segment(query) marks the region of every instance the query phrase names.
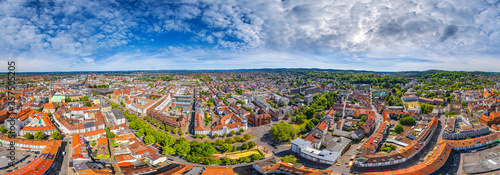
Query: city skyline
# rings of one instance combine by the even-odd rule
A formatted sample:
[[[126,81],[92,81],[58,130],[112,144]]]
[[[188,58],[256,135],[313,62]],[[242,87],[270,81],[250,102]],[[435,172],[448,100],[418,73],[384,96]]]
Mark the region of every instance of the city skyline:
[[[499,24],[499,2],[494,0],[478,1],[424,1],[357,1],[341,2],[319,1],[314,3],[294,1],[183,1],[175,2],[145,1],[128,3],[111,1],[65,1],[51,2],[1,1],[0,20],[0,52],[2,61],[15,60],[18,72],[87,71],[162,70],[216,70],[278,68],[310,68],[377,71],[382,72],[441,70],[499,72],[498,67],[494,63],[500,61],[498,49],[500,45]]]

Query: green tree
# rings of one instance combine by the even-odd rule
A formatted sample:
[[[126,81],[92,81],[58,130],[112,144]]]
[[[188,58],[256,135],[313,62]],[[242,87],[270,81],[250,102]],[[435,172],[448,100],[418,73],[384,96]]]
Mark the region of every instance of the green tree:
[[[142,137],[144,134],[144,130],[142,129],[139,130],[135,132],[137,133],[135,133],[137,137]]]
[[[223,135],[223,139],[224,138],[228,136],[227,133],[224,133]]]
[[[201,144],[194,148],[194,154],[197,155],[201,155],[206,157],[210,157],[211,156],[215,153],[218,152],[212,144],[201,143],[203,144]]]
[[[254,142],[252,141],[247,143],[248,145],[248,149],[251,149],[255,147],[256,146],[258,145]]]
[[[190,142],[190,146],[193,147],[198,146],[200,143],[196,140],[194,140]]]
[[[250,140],[251,138],[252,137],[248,134],[245,134],[243,138],[245,139],[243,140]]]
[[[242,128],[239,129],[239,134],[241,134],[245,132],[246,131]]]
[[[89,97],[85,96],[82,98],[82,101],[88,101],[89,99]]]
[[[236,142],[240,142],[242,140],[241,137],[234,137],[234,139]]]
[[[225,141],[225,143],[230,144],[231,144],[235,141],[231,138],[227,138]]]
[[[197,132],[194,137],[197,138],[201,137],[200,136]]]
[[[431,105],[426,103],[419,103],[421,110],[421,112],[425,114],[429,114],[433,111],[434,107],[434,106]]]
[[[241,149],[244,150],[248,149],[249,147],[248,143],[244,143],[241,145]]]
[[[165,155],[172,155],[176,153],[174,148],[173,148],[169,146],[164,146],[162,149],[162,154]]]
[[[232,146],[229,144],[224,144],[220,146],[219,149],[221,151],[224,153],[226,152],[230,152],[232,150]]]
[[[367,118],[366,116],[362,116],[361,119],[362,122],[366,122]]]
[[[217,140],[213,143],[217,146],[220,146],[224,144],[224,141],[220,140]]]
[[[0,126],[0,132],[4,133],[4,135],[7,131],[8,130],[4,127],[6,126]]]
[[[184,143],[188,143],[189,144],[188,140],[184,137],[179,137],[181,138],[178,138],[176,142],[177,144]]]
[[[338,118],[338,117],[342,117],[342,113],[341,115],[340,112],[335,112],[334,116]]]
[[[174,151],[175,149],[176,154],[180,155],[184,155],[190,152],[191,150],[191,148],[189,144],[190,143],[184,142],[176,144],[173,147]]]
[[[113,132],[109,131],[106,131],[106,134],[107,138],[114,138],[116,136]]]
[[[41,131],[37,131],[34,136],[34,138],[38,140],[42,140],[45,139],[44,133]]]
[[[297,133],[297,129],[290,124],[289,123],[281,122],[281,123],[274,125],[271,129],[271,131],[272,137],[281,141],[287,141],[293,139],[293,138]]]
[[[204,134],[201,136],[203,139],[206,138],[207,135],[205,134]]]
[[[160,127],[161,130],[165,130],[165,125],[161,124]]]
[[[243,163],[248,163],[252,161],[250,157],[242,157],[240,158],[239,158],[238,162]]]
[[[400,124],[405,125],[414,125],[416,122],[415,118],[412,117],[412,116],[409,116],[405,117],[400,120]]]
[[[26,133],[25,135],[24,133],[24,138],[29,139],[33,139],[34,136],[30,133]]]
[[[62,135],[57,129],[56,131],[54,131],[51,135],[52,138],[55,139],[61,139]]]
[[[402,125],[401,124],[397,124],[395,127],[395,132],[398,133],[398,134],[403,132],[404,130]]]
[[[152,135],[147,135],[144,139],[145,144],[148,145],[155,143],[156,140],[154,136]]]
[[[213,133],[213,138],[218,138],[219,136],[216,132],[214,135]]]
[[[252,161],[254,161],[260,159],[262,156],[258,154],[252,154],[250,157]]]
[[[230,136],[234,136],[236,133],[234,130],[230,132]]]
[[[288,155],[284,157],[282,157],[279,159],[283,162],[285,162],[295,164],[297,164],[297,158],[293,155]]]

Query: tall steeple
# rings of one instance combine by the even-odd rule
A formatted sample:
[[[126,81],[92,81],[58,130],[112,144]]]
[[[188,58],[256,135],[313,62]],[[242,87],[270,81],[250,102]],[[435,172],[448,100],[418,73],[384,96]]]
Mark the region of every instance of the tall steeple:
[[[53,103],[51,102],[52,96],[52,82],[50,82],[49,85],[49,103]]]

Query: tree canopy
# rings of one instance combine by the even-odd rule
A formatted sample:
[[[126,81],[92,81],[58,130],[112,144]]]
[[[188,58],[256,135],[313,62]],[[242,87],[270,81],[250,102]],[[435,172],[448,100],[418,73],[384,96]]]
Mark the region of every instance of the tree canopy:
[[[297,158],[293,155],[288,155],[284,157],[282,157],[279,159],[283,162],[285,162],[295,164],[297,164]]]
[[[34,138],[38,140],[42,140],[45,139],[44,133],[41,131],[37,131],[34,136]]]
[[[400,120],[400,124],[403,125],[414,125],[416,122],[415,118],[411,117],[413,116],[408,116],[406,117],[405,117],[401,119]]]
[[[290,124],[285,122],[281,122],[281,123],[274,125],[271,129],[271,131],[272,137],[281,141],[287,141],[293,139],[293,138],[297,133],[298,132],[297,129]]]
[[[402,125],[401,124],[397,124],[395,127],[395,132],[398,133],[398,134],[403,132],[404,130]]]
[[[52,138],[55,139],[61,139],[62,135],[57,129],[56,131],[54,131],[51,135]]]

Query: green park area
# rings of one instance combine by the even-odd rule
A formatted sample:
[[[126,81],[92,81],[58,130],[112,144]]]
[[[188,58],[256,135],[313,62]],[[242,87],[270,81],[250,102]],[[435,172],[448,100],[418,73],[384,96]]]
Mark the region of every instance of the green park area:
[[[114,147],[118,146],[125,143],[121,142],[116,142],[115,139],[111,139],[111,145]]]
[[[107,159],[111,156],[107,154],[101,154],[93,158],[96,159]]]
[[[311,119],[305,119],[303,123],[294,125],[293,126],[298,130],[302,129],[300,128],[305,128],[307,124]]]
[[[232,153],[226,155],[230,157],[232,157],[230,158],[236,159],[244,157],[247,157],[253,154],[257,154],[262,155],[260,151],[257,149],[251,149],[253,150],[242,151],[244,152]]]

